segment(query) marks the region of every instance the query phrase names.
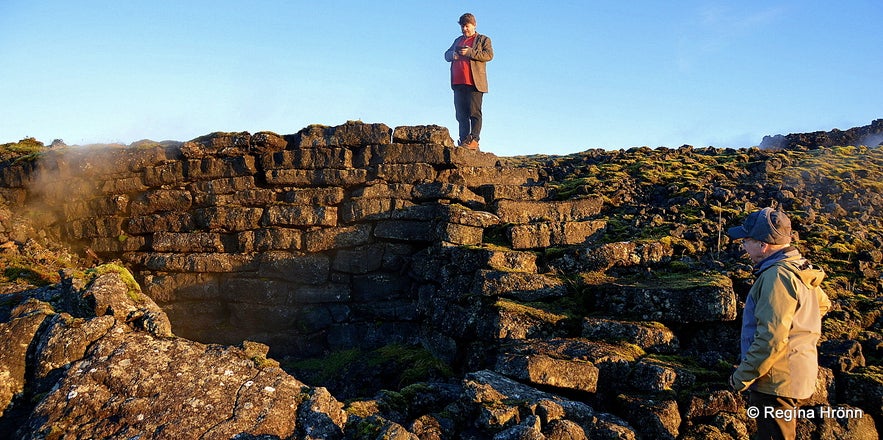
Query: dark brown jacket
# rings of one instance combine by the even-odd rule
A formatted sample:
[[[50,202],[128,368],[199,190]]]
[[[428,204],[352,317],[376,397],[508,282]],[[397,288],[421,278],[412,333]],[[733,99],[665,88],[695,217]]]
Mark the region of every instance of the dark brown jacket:
[[[488,87],[486,68],[486,62],[493,60],[493,50],[490,37],[480,34],[476,34],[474,45],[470,49],[465,56],[470,57],[470,65],[476,89],[481,92],[487,93]],[[445,61],[452,62],[454,53],[456,49],[465,38],[464,35],[456,38],[450,48],[444,53]]]

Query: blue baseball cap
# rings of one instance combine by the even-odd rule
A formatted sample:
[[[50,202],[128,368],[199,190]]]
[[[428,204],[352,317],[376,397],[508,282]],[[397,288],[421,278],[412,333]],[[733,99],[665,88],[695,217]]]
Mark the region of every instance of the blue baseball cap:
[[[730,228],[727,231],[728,236],[734,239],[750,238],[770,244],[786,244],[790,243],[791,237],[791,222],[784,212],[774,210],[768,207],[749,214],[742,225]]]

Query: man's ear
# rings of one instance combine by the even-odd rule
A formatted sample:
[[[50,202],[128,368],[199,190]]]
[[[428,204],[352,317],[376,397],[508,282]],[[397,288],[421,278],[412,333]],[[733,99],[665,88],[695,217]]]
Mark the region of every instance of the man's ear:
[[[768,254],[767,253],[770,249],[772,245],[771,245],[768,243],[761,241],[760,240],[761,245],[760,249],[762,254],[764,255]]]

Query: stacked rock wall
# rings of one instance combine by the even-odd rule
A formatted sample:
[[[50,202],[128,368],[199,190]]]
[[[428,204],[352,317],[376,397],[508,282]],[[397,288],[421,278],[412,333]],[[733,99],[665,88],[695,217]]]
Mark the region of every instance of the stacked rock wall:
[[[183,144],[140,143],[129,147],[70,148],[48,152],[15,182],[8,178],[5,186],[19,189],[12,196],[40,208],[45,226],[59,233],[64,240],[103,260],[119,259],[136,273],[145,291],[167,311],[179,335],[202,341],[228,343],[249,339],[269,343],[276,353],[310,354],[329,348],[369,347],[417,340],[418,287],[409,273],[412,256],[429,245],[481,245],[486,228],[502,228],[515,249],[581,242],[604,225],[587,219],[600,211],[600,199],[543,203],[549,195],[536,168],[508,167],[494,155],[454,147],[446,128],[432,126],[391,128],[381,124],[348,123],[337,127],[310,126],[294,135],[281,136],[271,133],[214,133]]]

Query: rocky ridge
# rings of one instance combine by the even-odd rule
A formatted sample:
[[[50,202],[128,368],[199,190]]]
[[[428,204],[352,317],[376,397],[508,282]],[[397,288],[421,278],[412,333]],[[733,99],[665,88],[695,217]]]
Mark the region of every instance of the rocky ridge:
[[[2,167],[2,197],[13,210],[3,211],[5,296],[0,312],[3,339],[0,431],[26,438],[71,436],[171,438],[742,438],[753,429],[741,396],[725,389],[724,380],[735,357],[739,303],[750,284],[750,272],[720,230],[757,206],[781,206],[793,214],[802,250],[830,274],[826,288],[838,307],[826,318],[819,389],[809,405],[862,409],[864,417],[801,419],[803,438],[875,438],[881,412],[880,244],[882,152],[876,147],[820,145],[815,148],[778,150],[693,148],[590,151],[570,156],[502,158],[455,148],[445,128],[430,126],[389,128],[382,124],[349,123],[336,127],[310,126],[295,135],[216,133],[184,143],[152,143],[88,150],[53,148],[7,160]],[[416,365],[353,360],[339,369],[331,368],[338,353],[384,352]],[[68,267],[61,276],[39,267]],[[318,358],[323,368],[311,368],[307,358]],[[73,252],[53,249],[63,241]]]

